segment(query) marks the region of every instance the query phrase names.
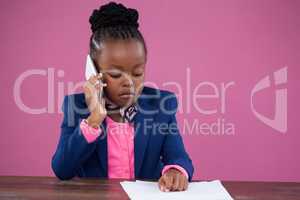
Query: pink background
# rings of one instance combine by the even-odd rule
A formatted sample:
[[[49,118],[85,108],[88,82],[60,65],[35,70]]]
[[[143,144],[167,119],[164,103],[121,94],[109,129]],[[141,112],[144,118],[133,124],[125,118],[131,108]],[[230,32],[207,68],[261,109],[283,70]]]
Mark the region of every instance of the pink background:
[[[129,0],[120,2],[139,10],[141,28],[149,48],[149,55],[146,73],[147,81],[155,82],[160,88],[177,92],[176,87],[164,86],[164,82],[175,81],[184,87],[183,100],[179,103],[184,109],[177,116],[182,130],[186,119],[191,124],[195,119],[202,123],[208,123],[221,117],[235,125],[235,135],[190,134],[184,135],[185,145],[195,165],[195,179],[249,180],[282,181],[300,181],[300,140],[298,116],[300,95],[299,69],[300,65],[300,2],[296,0],[217,0],[171,1],[163,0],[151,1]],[[1,71],[1,100],[0,175],[53,176],[50,163],[58,141],[62,116],[60,112],[61,101],[58,97],[58,83],[65,84],[64,94],[68,92],[66,86],[68,81],[78,82],[83,80],[85,60],[88,49],[88,41],[90,34],[88,19],[93,9],[108,1],[73,1],[69,0],[51,1],[26,0],[28,1],[1,1],[0,5],[1,35],[0,39]],[[288,105],[288,131],[283,134],[260,122],[253,114],[250,107],[250,91],[259,80],[284,66],[288,67]],[[55,76],[54,89],[54,112],[35,115],[23,112],[16,104],[13,94],[14,85],[18,76],[29,69],[47,70],[48,67],[64,71],[64,77]],[[235,82],[234,86],[226,92],[226,112],[209,115],[198,113],[192,106],[190,114],[185,109],[188,103],[186,86],[188,81],[186,75],[188,66],[191,70],[191,89],[195,89],[198,84],[204,81],[212,82],[218,87],[223,83]],[[33,76],[25,80],[21,89],[22,99],[25,104],[35,108],[47,106],[47,78],[43,76]],[[257,110],[272,118],[274,114],[274,90],[270,89],[256,96],[255,105]],[[203,100],[203,106],[220,109],[219,100]],[[209,89],[201,92],[212,93]]]

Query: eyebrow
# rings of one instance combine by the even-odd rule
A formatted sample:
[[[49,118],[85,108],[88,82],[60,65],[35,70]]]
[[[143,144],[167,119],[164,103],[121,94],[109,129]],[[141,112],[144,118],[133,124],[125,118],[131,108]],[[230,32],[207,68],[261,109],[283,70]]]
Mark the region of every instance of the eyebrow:
[[[116,65],[113,64],[109,66],[112,66],[110,67],[118,68],[120,70],[126,68],[124,66]],[[140,63],[133,66],[133,68],[136,68],[141,65],[146,64],[144,62],[142,63]]]

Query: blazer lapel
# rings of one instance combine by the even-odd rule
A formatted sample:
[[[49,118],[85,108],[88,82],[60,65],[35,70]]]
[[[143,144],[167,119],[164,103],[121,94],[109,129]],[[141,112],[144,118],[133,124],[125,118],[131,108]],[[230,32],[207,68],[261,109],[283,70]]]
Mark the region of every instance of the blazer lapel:
[[[146,149],[147,149],[148,141],[153,128],[152,126],[153,124],[154,117],[153,113],[149,114],[150,113],[141,112],[141,109],[138,109],[138,111],[136,115],[133,120],[134,124],[135,135],[134,140],[134,155],[135,173],[135,177],[139,177],[140,172],[144,157]],[[154,111],[154,107],[153,109],[150,105],[146,105],[144,102],[138,105],[143,106],[143,110],[150,111]]]

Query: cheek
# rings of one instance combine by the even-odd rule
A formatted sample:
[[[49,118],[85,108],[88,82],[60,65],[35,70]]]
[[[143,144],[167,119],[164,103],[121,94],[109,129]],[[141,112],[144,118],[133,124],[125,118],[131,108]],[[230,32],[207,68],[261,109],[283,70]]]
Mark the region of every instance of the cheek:
[[[138,93],[140,93],[143,87],[144,82],[144,78],[141,78],[134,80],[134,84],[135,88],[136,89]]]
[[[108,78],[104,79],[104,82],[107,83],[107,86],[105,91],[110,95],[108,96],[113,96],[118,93],[120,84],[118,80],[115,80],[111,78]]]

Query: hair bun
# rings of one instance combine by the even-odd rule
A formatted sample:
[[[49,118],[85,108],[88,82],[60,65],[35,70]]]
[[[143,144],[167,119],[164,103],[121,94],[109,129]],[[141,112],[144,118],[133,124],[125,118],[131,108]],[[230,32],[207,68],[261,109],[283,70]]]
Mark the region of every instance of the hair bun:
[[[115,3],[116,2],[111,2],[102,6],[98,9],[95,9],[89,19],[89,21],[91,25],[91,29],[93,33],[97,30],[101,28],[119,26],[131,26],[137,28],[139,27],[138,20],[139,15],[138,14],[137,10],[129,8],[126,8],[124,5]]]

